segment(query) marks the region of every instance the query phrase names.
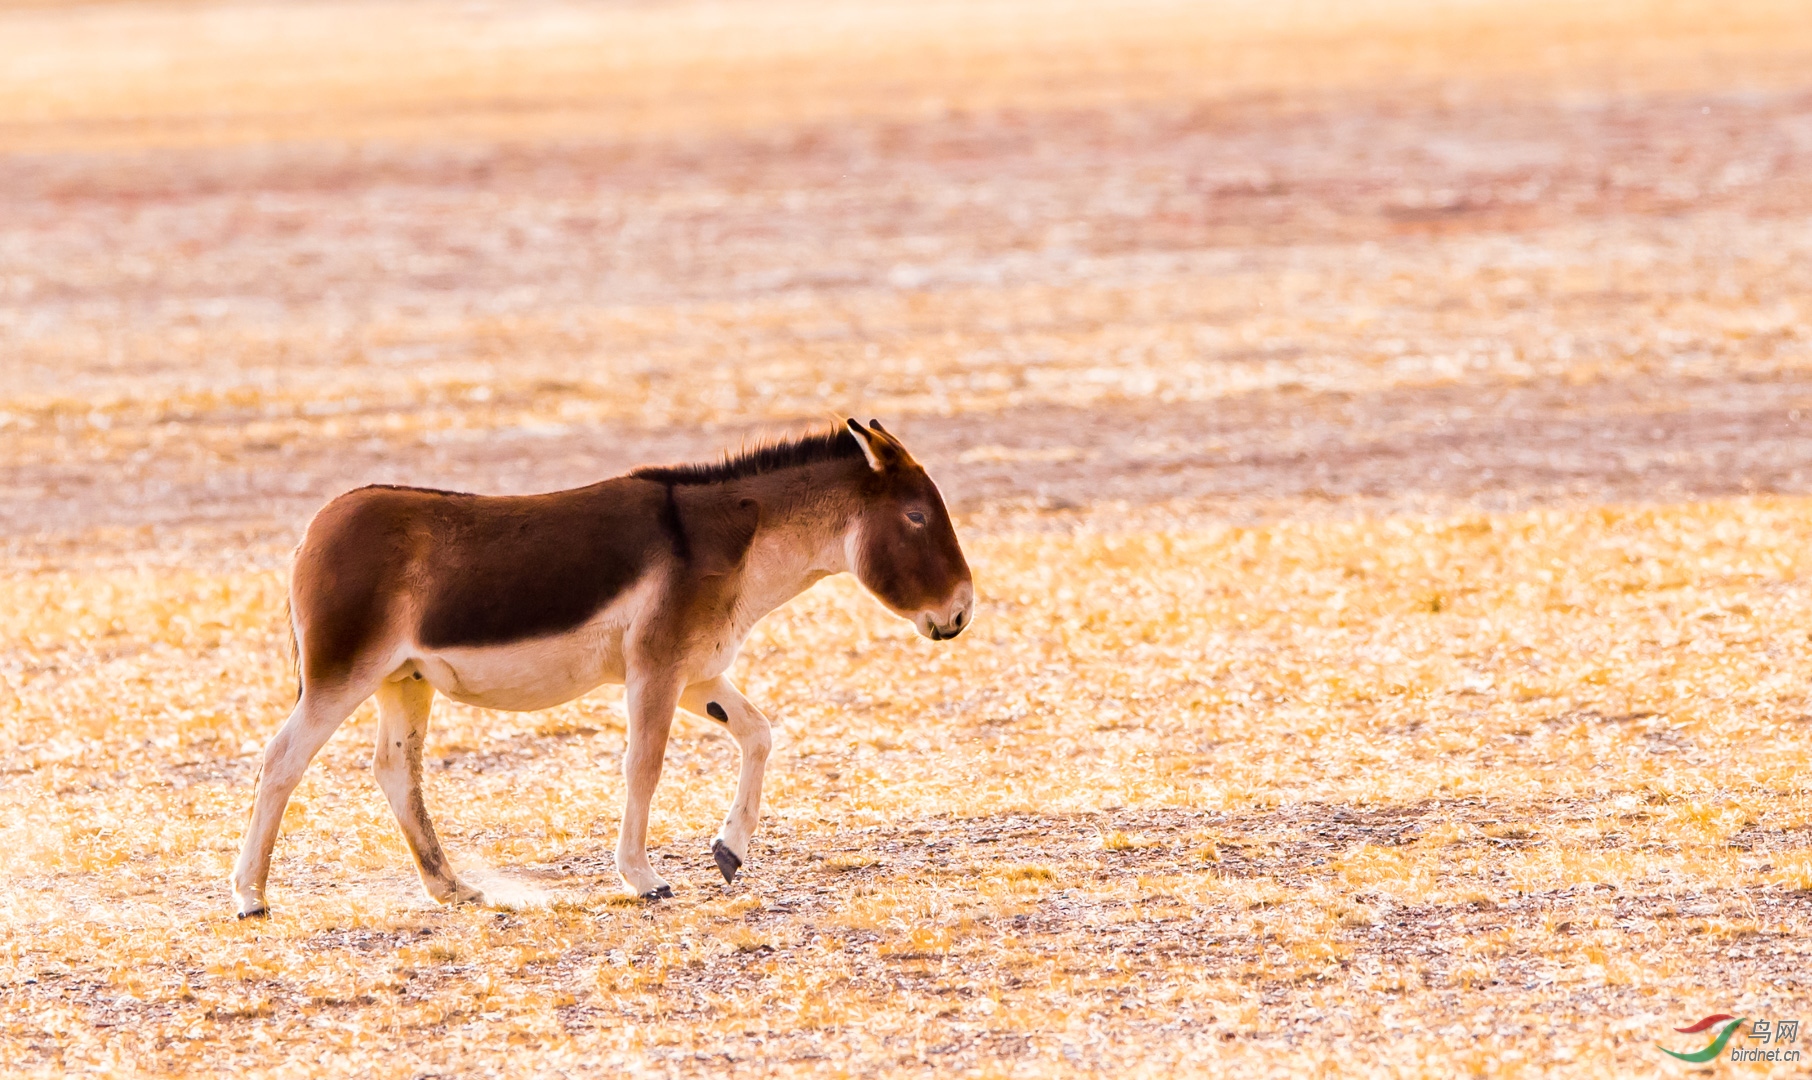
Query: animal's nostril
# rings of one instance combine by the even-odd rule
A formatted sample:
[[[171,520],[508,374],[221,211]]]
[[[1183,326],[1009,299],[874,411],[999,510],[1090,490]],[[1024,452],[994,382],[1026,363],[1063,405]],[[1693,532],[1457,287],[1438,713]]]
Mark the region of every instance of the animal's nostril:
[[[955,616],[954,626],[958,631],[964,626],[965,613],[959,610]]]

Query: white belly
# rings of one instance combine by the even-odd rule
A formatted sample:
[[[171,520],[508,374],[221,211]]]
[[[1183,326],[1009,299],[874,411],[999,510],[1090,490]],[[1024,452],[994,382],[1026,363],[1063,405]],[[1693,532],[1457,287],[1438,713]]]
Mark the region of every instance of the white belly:
[[[619,598],[585,624],[569,632],[497,645],[452,647],[429,650],[415,644],[392,677],[404,677],[416,671],[438,691],[453,700],[475,706],[506,711],[535,711],[561,705],[607,683],[621,685],[626,681],[625,637],[641,606],[655,597],[654,584],[645,582]],[[719,676],[732,665],[747,627],[731,624],[705,632],[681,654],[671,658],[685,685]]]
[[[534,711],[563,704],[605,683],[625,682],[624,637],[646,589],[637,587],[573,631],[498,645],[452,647],[432,650],[417,649],[411,659],[414,667],[437,691],[461,703],[507,711]]]
[[[443,649],[421,657],[416,664],[426,680],[445,696],[466,704],[508,711],[533,711],[563,704],[607,682],[623,682],[623,668],[620,643],[600,643],[591,635],[576,632],[505,645]]]

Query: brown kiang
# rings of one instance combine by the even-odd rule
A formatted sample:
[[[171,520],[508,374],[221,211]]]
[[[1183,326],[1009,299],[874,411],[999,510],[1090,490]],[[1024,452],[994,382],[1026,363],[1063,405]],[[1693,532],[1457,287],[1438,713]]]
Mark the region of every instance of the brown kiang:
[[[827,575],[849,570],[881,602],[933,641],[956,637],[973,619],[972,578],[938,488],[900,442],[873,420],[866,428],[851,418],[845,426],[755,448],[715,463],[639,469],[586,487],[530,496],[496,497],[392,486],[363,487],[331,501],[312,521],[294,559],[291,614],[301,686],[295,710],[264,750],[254,803],[232,883],[241,917],[263,913],[271,852],[288,799],[316,752],[361,702],[376,695],[380,711],[373,771],[396,816],[428,892],[442,902],[485,900],[451,870],[421,797],[421,757],[433,695],[501,710],[536,710],[561,704],[607,682],[627,686],[626,804],[617,850],[617,868],[629,890],[648,899],[672,895],[645,854],[647,818],[676,706],[724,726],[740,746],[741,766],[735,797],[711,852],[727,883],[741,869],[758,816],[762,777],[771,743],[769,721],[723,676],[756,621]]]

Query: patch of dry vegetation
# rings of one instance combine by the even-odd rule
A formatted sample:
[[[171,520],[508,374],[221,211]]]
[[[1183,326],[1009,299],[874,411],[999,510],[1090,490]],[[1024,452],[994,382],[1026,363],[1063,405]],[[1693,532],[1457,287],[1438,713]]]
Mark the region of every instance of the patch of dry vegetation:
[[[1062,1072],[1286,1061],[1390,1069],[1458,1060],[1615,1074],[1647,1061],[1661,1024],[1714,1000],[1791,1013],[1812,912],[1812,808],[1803,781],[1812,503],[1745,500],[1685,508],[1309,523],[1198,532],[979,536],[971,546],[990,610],[961,648],[932,648],[838,581],[779,614],[752,639],[738,674],[781,729],[766,828],[736,889],[719,886],[705,849],[731,788],[733,749],[699,725],[676,744],[652,823],[657,856],[681,888],[671,905],[621,904],[610,894],[622,724],[610,693],[531,717],[437,705],[428,789],[456,857],[511,882],[527,906],[516,912],[431,909],[365,767],[373,718],[363,711],[329,747],[292,804],[273,880],[277,916],[267,925],[232,921],[225,886],[258,744],[287,704],[276,574],[213,577],[158,569],[11,573],[5,581],[8,781],[4,790],[9,1060],[51,1069],[98,1061],[187,1072],[255,1061],[266,1044],[334,1071],[479,1068],[509,1052],[548,1070],[591,1063],[755,1060],[777,1069],[1032,1066]],[[1449,1016],[1463,994],[1494,1018],[1486,1031],[1419,1024],[1380,1044],[1375,1033],[1408,1018]]]

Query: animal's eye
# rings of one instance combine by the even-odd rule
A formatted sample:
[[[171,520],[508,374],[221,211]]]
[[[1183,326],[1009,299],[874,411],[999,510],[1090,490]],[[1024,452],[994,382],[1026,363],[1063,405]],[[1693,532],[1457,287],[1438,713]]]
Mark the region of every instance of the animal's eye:
[[[924,525],[926,521],[925,515],[917,511],[909,511],[906,515],[909,521],[917,525]]]

